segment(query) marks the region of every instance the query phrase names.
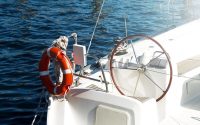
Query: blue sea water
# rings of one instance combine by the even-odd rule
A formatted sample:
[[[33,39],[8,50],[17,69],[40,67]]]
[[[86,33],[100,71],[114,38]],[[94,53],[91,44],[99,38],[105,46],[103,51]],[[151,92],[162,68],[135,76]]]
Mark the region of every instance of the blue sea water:
[[[69,35],[73,32],[78,33],[78,42],[88,47],[92,32],[101,6],[102,0],[1,0],[0,3],[0,125],[30,125],[34,117],[40,99],[42,88],[41,81],[39,80],[38,65],[42,52],[46,48],[51,45],[52,41],[62,35]],[[115,0],[105,0],[105,4],[97,27],[91,48],[89,53],[99,57],[103,56],[110,52],[113,46],[113,39],[117,37],[125,37],[124,22],[124,17],[127,17],[128,34],[145,34],[151,36],[161,33],[178,26],[196,19],[200,17],[200,0]],[[46,124],[46,102],[43,98],[35,123],[43,125]],[[69,56],[72,49],[73,40],[70,39],[68,50],[68,54]],[[93,60],[89,58],[91,64]]]

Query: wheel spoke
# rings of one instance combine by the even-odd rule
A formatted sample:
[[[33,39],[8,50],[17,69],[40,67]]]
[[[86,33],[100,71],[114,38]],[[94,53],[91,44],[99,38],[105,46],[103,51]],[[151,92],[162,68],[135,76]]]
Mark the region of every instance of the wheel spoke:
[[[111,68],[122,69],[133,70],[137,70],[137,68],[134,69],[129,67],[113,67]]]
[[[130,62],[126,63],[127,62],[123,63],[125,62],[116,61],[112,61],[112,62],[117,63],[128,65],[129,64],[135,64],[133,63],[128,63]],[[137,67],[137,64],[134,65]]]
[[[133,95],[134,96],[137,88],[140,77],[140,73],[141,75],[140,71],[137,79],[136,84]]]
[[[156,86],[163,92],[165,92],[153,79],[145,73],[143,74]]]
[[[112,68],[126,69],[135,70],[137,70],[137,64],[131,63],[126,63],[118,61],[111,61],[117,63],[124,65],[125,66],[118,66],[120,67],[115,66],[117,67],[112,66]]]
[[[136,60],[137,66],[139,63],[139,62],[137,58],[135,50],[131,39],[131,46],[133,50],[134,55]]]
[[[151,62],[158,58],[165,53],[163,52],[156,57],[150,60],[145,66],[149,65]]]

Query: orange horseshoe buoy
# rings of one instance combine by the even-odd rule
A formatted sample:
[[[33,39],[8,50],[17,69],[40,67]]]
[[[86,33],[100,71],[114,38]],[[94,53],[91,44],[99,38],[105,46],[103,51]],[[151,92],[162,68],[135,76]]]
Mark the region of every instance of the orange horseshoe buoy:
[[[40,78],[43,84],[51,94],[56,95],[64,95],[66,91],[70,90],[69,89],[69,87],[73,82],[73,75],[71,63],[68,57],[67,58],[63,52],[62,54],[62,50],[56,47],[50,47],[52,48],[48,48],[42,55],[42,57],[39,63]],[[48,68],[49,68],[51,58],[54,58],[58,60],[60,64],[63,74],[63,79],[62,84],[58,86],[58,85],[53,84],[53,83],[50,77]]]

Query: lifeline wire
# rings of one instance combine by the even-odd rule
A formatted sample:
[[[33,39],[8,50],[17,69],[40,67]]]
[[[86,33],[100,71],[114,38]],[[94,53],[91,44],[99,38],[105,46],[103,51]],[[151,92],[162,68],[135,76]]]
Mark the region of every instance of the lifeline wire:
[[[41,94],[40,98],[36,111],[36,112],[32,121],[31,125],[34,125],[36,119],[38,115],[40,106],[41,104],[43,95],[45,91],[44,90],[46,89],[43,88],[41,93],[40,96]]]
[[[179,77],[184,78],[194,80],[200,80],[200,79],[196,78],[194,78],[182,75],[172,75],[172,76],[177,77],[181,78]],[[170,75],[170,74],[157,71],[148,69],[146,70],[151,71],[157,73],[166,75]]]
[[[87,55],[89,51],[89,50],[91,46],[94,35],[99,21],[101,13],[102,13],[102,11],[104,4],[105,0],[103,0],[103,3],[102,3],[100,11],[95,25],[91,38],[87,51]]]

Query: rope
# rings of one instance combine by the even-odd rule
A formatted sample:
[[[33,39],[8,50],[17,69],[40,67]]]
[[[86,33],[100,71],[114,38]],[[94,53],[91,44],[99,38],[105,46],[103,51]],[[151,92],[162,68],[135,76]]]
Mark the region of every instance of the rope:
[[[46,111],[42,111],[42,113],[39,120],[38,119],[37,125],[39,125],[44,115],[44,112]],[[46,109],[48,107],[48,103],[46,103],[45,106]]]
[[[40,100],[36,109],[36,112],[32,121],[31,125],[34,125],[36,119],[38,115],[40,106],[42,101],[42,97],[43,97],[45,91],[44,90],[46,89],[43,88],[41,93]],[[39,123],[39,122],[38,121],[38,123]]]
[[[105,0],[103,0],[103,2],[101,6],[101,7],[97,20],[92,34],[89,45],[87,51],[87,55],[89,51],[91,46],[94,35],[99,21],[101,13],[102,13],[103,5],[104,7]]]

